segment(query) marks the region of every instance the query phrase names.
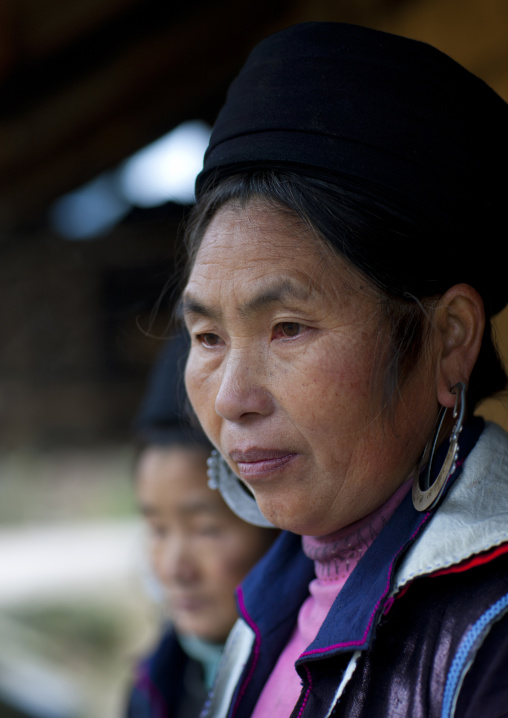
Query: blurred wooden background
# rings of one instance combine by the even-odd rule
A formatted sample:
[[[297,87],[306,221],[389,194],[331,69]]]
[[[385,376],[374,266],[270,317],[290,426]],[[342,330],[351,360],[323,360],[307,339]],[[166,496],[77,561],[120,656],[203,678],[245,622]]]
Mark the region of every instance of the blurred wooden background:
[[[48,208],[57,197],[116,167],[123,159],[187,119],[200,118],[212,124],[227,87],[253,45],[267,33],[301,20],[340,20],[371,26],[432,42],[468,67],[508,99],[508,3],[504,0],[287,0],[188,0],[184,4],[165,0],[0,0],[0,339],[0,447],[83,445],[128,440],[130,423],[142,393],[147,372],[158,349],[170,315],[172,298],[166,297],[154,321],[153,308],[167,278],[175,274],[174,251],[185,208],[170,203],[156,210],[133,210],[110,232],[91,242],[70,242],[55,234],[48,222]],[[500,338],[506,355],[507,320],[500,319]]]

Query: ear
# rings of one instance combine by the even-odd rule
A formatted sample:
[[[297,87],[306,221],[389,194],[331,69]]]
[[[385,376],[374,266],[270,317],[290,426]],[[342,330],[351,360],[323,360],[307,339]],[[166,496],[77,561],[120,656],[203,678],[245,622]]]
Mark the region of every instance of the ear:
[[[453,286],[440,298],[435,311],[435,326],[439,350],[437,360],[437,397],[440,405],[451,408],[455,404],[455,395],[451,393],[452,387],[460,381],[467,385],[480,350],[485,324],[485,314],[483,300],[475,289],[467,284],[458,284]]]

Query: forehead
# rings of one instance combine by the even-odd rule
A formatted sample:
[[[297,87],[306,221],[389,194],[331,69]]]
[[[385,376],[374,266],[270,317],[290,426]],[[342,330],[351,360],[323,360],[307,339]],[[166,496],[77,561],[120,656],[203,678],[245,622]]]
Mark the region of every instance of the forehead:
[[[227,205],[217,212],[206,231],[196,256],[185,293],[206,292],[209,282],[228,278],[230,285],[241,275],[242,287],[247,288],[244,282],[269,283],[283,275],[306,285],[310,290],[322,284],[324,272],[329,274],[332,267],[335,284],[347,274],[342,262],[301,220],[287,212],[274,208],[259,200],[252,200],[244,208],[235,204]]]
[[[137,493],[142,504],[159,512],[168,511],[186,513],[193,513],[205,511],[221,512],[225,507],[219,493],[208,488],[206,468],[206,456],[200,451],[194,452],[190,449],[178,448],[167,449],[154,447],[145,450],[139,462],[137,474]]]

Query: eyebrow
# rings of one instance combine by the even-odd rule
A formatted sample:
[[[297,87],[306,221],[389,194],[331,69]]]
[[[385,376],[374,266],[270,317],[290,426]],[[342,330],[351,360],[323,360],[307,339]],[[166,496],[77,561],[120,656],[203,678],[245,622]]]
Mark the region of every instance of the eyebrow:
[[[216,310],[204,304],[190,294],[186,294],[182,299],[180,303],[180,311],[184,316],[195,315],[204,317],[215,321],[219,321],[222,314],[220,310]]]
[[[289,298],[304,299],[308,299],[311,291],[304,288],[289,279],[285,279],[263,290],[238,307],[238,312],[242,318],[247,318],[251,315],[259,312],[271,304],[277,303],[285,300]],[[184,314],[189,315],[193,314],[205,317],[216,321],[220,321],[222,314],[221,310],[205,305],[190,293],[184,296],[182,300],[182,310]]]

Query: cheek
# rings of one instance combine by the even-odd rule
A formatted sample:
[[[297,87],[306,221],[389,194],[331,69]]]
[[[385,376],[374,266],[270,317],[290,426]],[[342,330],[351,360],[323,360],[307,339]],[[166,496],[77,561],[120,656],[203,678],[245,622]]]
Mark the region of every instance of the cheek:
[[[163,550],[159,541],[152,539],[149,544],[149,552],[150,562],[154,571],[159,579],[162,580],[163,572]]]
[[[195,358],[193,350],[191,350],[187,363],[185,373],[185,384],[187,393],[195,413],[205,432],[215,444],[217,439],[216,432],[216,426],[218,421],[218,417],[215,411],[215,401],[217,393],[217,389],[215,379],[215,373],[211,369]]]
[[[277,401],[307,434],[321,434],[323,429],[330,428],[330,424],[352,426],[357,423],[356,416],[363,417],[366,424],[369,420],[369,415],[365,413],[365,408],[373,402],[370,393],[370,384],[371,364],[350,350],[341,351],[332,347],[329,352],[316,358],[312,357],[304,365],[296,366],[294,371],[282,377],[277,387]],[[298,385],[298,391],[293,390]]]
[[[255,562],[254,558],[251,554],[250,546],[239,546],[236,537],[230,537],[226,542],[215,550],[208,565],[210,579],[214,581],[224,595],[230,596],[236,587],[243,579]]]

